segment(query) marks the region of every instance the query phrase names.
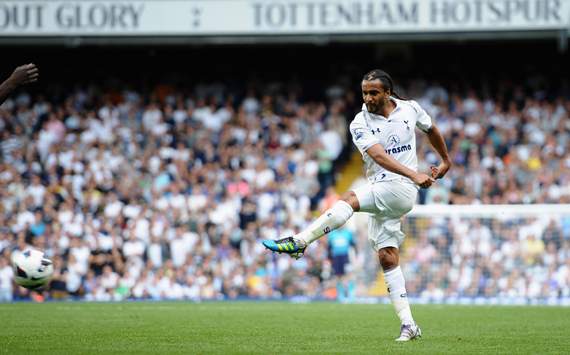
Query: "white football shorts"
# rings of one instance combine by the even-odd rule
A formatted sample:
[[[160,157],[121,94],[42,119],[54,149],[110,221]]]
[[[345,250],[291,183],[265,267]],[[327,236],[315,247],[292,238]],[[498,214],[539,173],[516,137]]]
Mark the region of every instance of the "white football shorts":
[[[399,248],[403,241],[405,236],[401,229],[401,218],[412,209],[416,200],[418,191],[417,185],[403,179],[372,183],[368,183],[353,190],[356,195],[360,205],[360,212],[366,212],[370,213],[368,228],[368,238],[372,248],[376,251],[388,247],[392,247]]]

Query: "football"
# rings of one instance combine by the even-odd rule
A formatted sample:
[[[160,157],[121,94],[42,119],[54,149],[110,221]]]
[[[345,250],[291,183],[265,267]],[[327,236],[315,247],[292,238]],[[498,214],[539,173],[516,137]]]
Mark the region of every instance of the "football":
[[[53,267],[51,259],[46,258],[44,252],[33,249],[27,249],[22,252],[15,252],[13,255],[12,262],[14,270],[14,281],[19,285],[29,289],[36,289],[42,287],[48,283],[53,273]]]

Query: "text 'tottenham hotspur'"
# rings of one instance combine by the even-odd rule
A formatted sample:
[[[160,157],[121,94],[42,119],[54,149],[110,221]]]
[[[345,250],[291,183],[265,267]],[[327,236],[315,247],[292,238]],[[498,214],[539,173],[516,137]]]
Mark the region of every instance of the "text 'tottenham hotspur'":
[[[461,1],[454,0],[442,1],[433,1],[418,0],[416,1],[353,1],[337,2],[315,1],[287,1],[257,2],[253,5],[255,12],[255,25],[259,27],[320,27],[331,28],[347,26],[359,26],[370,27],[386,25],[419,25],[480,24],[509,24],[514,21],[521,20],[525,22],[558,22],[563,20],[561,0],[483,0]]]

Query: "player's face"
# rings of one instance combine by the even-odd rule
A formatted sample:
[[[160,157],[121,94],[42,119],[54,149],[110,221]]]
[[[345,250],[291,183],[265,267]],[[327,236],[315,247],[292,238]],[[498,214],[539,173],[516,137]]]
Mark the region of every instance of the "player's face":
[[[361,84],[363,100],[369,112],[378,114],[381,113],[384,107],[389,100],[390,93],[386,90],[384,88],[380,80],[376,79],[371,81],[363,80]]]

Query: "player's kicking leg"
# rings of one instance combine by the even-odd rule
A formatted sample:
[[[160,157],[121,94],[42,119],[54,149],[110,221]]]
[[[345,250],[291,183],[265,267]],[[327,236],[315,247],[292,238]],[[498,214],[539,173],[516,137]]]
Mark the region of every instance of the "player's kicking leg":
[[[347,193],[328,210],[309,225],[309,227],[297,235],[277,240],[265,240],[261,243],[268,249],[274,252],[290,254],[294,258],[300,258],[303,254],[308,245],[315,241],[324,235],[344,225],[353,214],[354,210],[352,206],[358,206],[358,201],[354,193],[351,191]]]

